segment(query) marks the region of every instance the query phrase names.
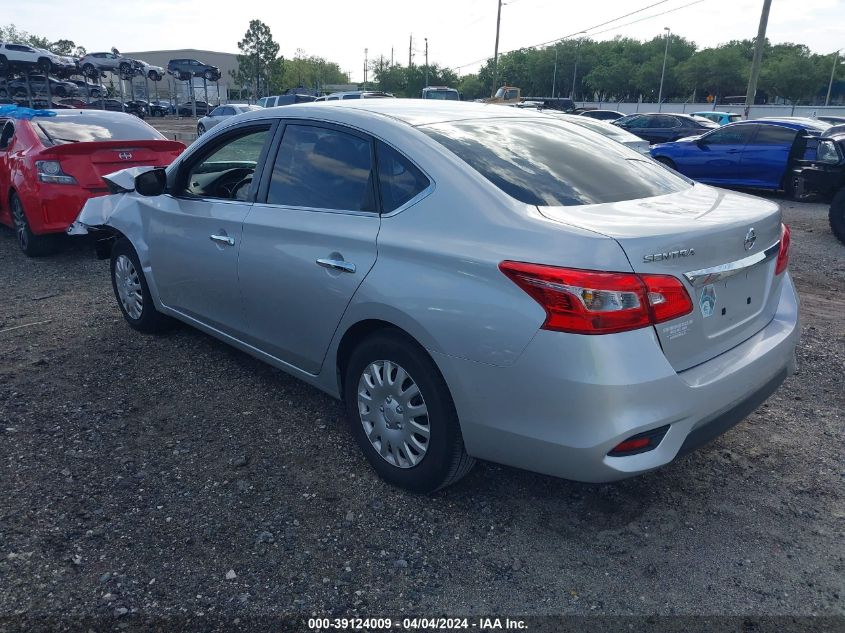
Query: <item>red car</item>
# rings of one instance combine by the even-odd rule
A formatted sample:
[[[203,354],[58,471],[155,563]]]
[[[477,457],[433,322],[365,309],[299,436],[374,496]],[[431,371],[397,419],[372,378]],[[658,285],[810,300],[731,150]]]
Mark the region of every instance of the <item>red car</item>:
[[[21,250],[30,257],[49,254],[56,245],[55,234],[63,233],[76,218],[87,199],[110,193],[101,176],[129,167],[144,166],[167,166],[185,149],[183,143],[168,140],[156,130],[135,116],[123,113],[94,110],[56,110],[56,116],[24,118],[0,118],[0,222],[15,228]]]

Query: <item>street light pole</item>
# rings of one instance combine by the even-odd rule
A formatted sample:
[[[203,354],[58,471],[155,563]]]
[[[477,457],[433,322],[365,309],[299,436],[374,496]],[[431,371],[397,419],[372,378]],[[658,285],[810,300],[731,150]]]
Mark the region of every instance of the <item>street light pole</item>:
[[[493,84],[491,92],[491,98],[494,97],[497,87],[497,72],[498,50],[499,45],[500,23],[501,16],[502,0],[498,0],[498,6],[496,28],[496,33],[494,55],[493,80]]]
[[[363,89],[366,90],[367,86],[367,82],[368,60],[368,48],[365,48],[364,51],[365,55],[364,64],[364,74]]]
[[[827,106],[829,105],[836,68],[839,60],[839,49],[833,53],[834,58],[830,78],[829,85],[824,105]]]
[[[669,27],[663,27],[666,32],[666,43],[665,47],[663,64],[662,68],[659,92],[658,99],[658,112],[662,111],[662,97],[665,74],[668,52],[668,48],[670,40],[671,35],[671,31]]]
[[[424,38],[425,42],[425,62],[426,66],[425,81],[425,86],[428,87],[429,85],[429,73],[428,50],[428,37]]]
[[[578,57],[580,49],[580,46],[584,38],[579,37],[576,48],[575,61],[574,66],[572,86],[570,97],[574,102],[575,96],[575,91],[577,75],[577,71]],[[576,35],[581,36],[586,34],[586,32],[581,32]]]

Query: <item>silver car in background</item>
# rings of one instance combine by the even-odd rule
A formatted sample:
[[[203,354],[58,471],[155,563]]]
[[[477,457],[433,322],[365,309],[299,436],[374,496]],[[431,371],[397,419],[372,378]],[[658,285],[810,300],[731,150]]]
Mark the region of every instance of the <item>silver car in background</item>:
[[[205,116],[199,119],[197,125],[197,135],[200,136],[227,119],[245,112],[260,110],[261,106],[244,104],[229,104],[227,105],[220,105],[215,108]]]
[[[649,142],[607,121],[584,116],[560,113],[552,110],[542,110],[547,114],[560,117],[574,124],[584,127],[625,145],[643,155],[650,157],[650,147]]]
[[[72,231],[100,231],[100,255],[110,257],[113,290],[127,323],[141,332],[158,332],[175,317],[345,401],[351,431],[374,469],[386,480],[415,491],[432,491],[459,480],[478,458],[577,480],[605,483],[663,466],[725,431],[763,402],[794,369],[794,350],[799,336],[797,296],[787,268],[789,236],[776,203],[694,183],[629,149],[567,120],[496,105],[385,99],[264,109],[231,119],[194,143],[167,170],[140,168],[107,176],[115,195],[89,199]],[[332,459],[331,452],[314,452],[313,459]]]

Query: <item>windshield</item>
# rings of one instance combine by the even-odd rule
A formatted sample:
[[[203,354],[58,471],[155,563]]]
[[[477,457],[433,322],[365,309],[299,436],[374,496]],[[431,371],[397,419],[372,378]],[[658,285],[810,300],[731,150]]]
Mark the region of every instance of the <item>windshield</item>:
[[[425,97],[426,99],[449,100],[453,100],[458,101],[459,97],[458,92],[453,90],[441,90],[437,91],[427,91]]]
[[[535,120],[491,119],[435,124],[418,128],[462,159],[505,193],[524,203],[541,206],[566,206],[605,203],[644,198],[680,191],[691,187],[690,181],[616,142],[612,142],[588,130],[558,121]]]
[[[161,140],[166,138],[153,128],[136,117],[119,113],[87,113],[83,115],[78,114],[39,119],[34,127],[46,146],[78,142],[93,142],[127,140]]]

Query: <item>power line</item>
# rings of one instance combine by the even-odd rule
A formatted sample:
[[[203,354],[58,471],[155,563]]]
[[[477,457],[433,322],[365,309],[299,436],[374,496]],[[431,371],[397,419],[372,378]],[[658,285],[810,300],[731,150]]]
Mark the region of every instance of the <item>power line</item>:
[[[541,47],[585,33],[591,36],[597,35],[628,26],[647,20],[680,10],[707,1],[705,0],[698,0],[658,13],[640,18],[630,22],[592,33],[587,32],[603,26],[631,16],[669,1],[670,0],[660,0],[662,1],[648,5],[637,10],[577,32],[572,33],[552,40],[503,52],[502,55],[519,50]],[[490,58],[488,56],[457,66],[450,67],[453,69],[458,69],[485,61]]]

